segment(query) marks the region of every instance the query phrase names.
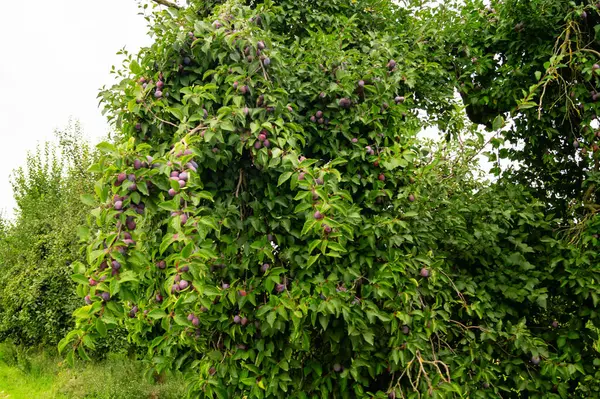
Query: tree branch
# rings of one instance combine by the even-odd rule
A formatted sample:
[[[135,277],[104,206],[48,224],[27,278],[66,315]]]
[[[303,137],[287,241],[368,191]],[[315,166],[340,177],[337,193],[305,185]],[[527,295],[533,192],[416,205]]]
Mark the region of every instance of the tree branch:
[[[160,5],[162,5],[168,7],[177,9],[181,9],[182,7],[178,5],[167,0],[151,0],[154,2]]]

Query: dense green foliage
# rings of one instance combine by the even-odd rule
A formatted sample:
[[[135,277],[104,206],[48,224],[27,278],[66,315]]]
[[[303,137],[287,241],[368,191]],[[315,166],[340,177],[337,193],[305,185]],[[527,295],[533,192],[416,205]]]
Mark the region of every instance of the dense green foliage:
[[[538,0],[524,2],[516,0],[491,1],[486,8],[481,1],[475,0],[458,7],[461,23],[457,23],[457,14],[449,8],[440,8],[425,19],[438,22],[427,32],[449,52],[442,62],[455,77],[455,85],[465,102],[467,114],[476,123],[491,125],[493,119],[500,115],[511,117],[511,125],[495,139],[496,157],[510,159],[514,166],[511,175],[545,202],[561,217],[568,218],[585,215],[590,209],[597,210],[596,199],[600,134],[598,130],[600,67],[600,9],[595,2]]]
[[[100,92],[104,111],[119,133],[114,140],[100,144],[96,154],[83,142],[76,126],[58,135],[59,145],[41,147],[13,177],[17,213],[14,221],[0,220],[0,339],[25,344],[57,344],[70,364],[78,357],[98,359],[110,351],[140,353],[151,367],[146,376],[159,380],[176,369],[188,373],[188,384],[120,388],[141,373],[138,363],[115,366],[118,376],[78,367],[88,384],[70,380],[63,395],[163,395],[217,398],[460,398],[591,398],[600,396],[600,318],[598,182],[600,163],[600,136],[597,105],[600,68],[599,7],[592,3],[542,0],[466,1],[396,3],[390,0],[247,0],[210,1],[188,0],[186,7],[155,9],[146,15],[155,43],[134,55],[128,53],[117,84]],[[493,164],[494,183],[487,182],[476,160],[484,152]],[[440,143],[423,140],[417,133],[435,125],[447,139]]]
[[[86,171],[91,161],[91,153],[87,144],[82,139],[78,124],[73,124],[63,131],[57,132],[58,146],[48,143],[27,156],[26,166],[18,168],[13,175],[13,189],[17,205],[15,218],[13,222],[4,221],[0,243],[0,341],[9,338],[26,345],[56,345],[73,326],[72,313],[80,304],[80,300],[74,293],[75,285],[70,277],[72,273],[71,262],[82,259],[77,232],[79,227],[85,224],[89,208],[81,204],[80,195],[92,189],[93,177]]]
[[[597,254],[592,248],[595,213],[575,222],[564,198],[575,190],[588,166],[563,153],[567,133],[559,131],[566,111],[550,106],[544,119],[534,119],[529,80],[550,56],[557,35],[538,18],[538,47],[512,39],[512,21],[530,10],[512,1],[494,5],[496,11],[487,11],[480,2],[443,8],[404,9],[390,1],[229,1],[218,4],[190,1],[187,8],[160,11],[148,18],[156,43],[127,59],[118,84],[101,92],[106,113],[121,133],[119,141],[98,145],[102,155],[90,171],[101,176],[84,202],[94,207],[85,262],[74,264],[77,292],[88,303],[76,311],[77,326],[59,345],[72,363],[77,352],[82,358],[115,328],[126,327],[132,340],[145,348],[157,371],[184,369],[190,374],[189,394],[202,397],[499,397],[595,397],[599,391]],[[496,131],[492,146],[513,145],[497,154],[524,164],[504,177],[521,176],[520,185],[482,182],[472,161],[487,142],[466,124],[452,93],[459,88],[470,119]],[[450,139],[443,148],[429,148],[415,134],[434,121]],[[573,18],[578,7],[542,7],[554,19]],[[540,139],[537,129],[544,123],[552,126],[552,144]],[[541,166],[536,160],[541,147],[555,156]],[[561,98],[548,84],[547,97]]]

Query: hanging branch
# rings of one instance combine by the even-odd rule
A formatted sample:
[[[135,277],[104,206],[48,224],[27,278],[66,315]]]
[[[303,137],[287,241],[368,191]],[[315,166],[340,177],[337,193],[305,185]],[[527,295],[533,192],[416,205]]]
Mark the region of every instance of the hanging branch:
[[[154,2],[160,5],[162,5],[168,7],[177,9],[181,9],[182,7],[178,5],[167,0],[151,0]]]

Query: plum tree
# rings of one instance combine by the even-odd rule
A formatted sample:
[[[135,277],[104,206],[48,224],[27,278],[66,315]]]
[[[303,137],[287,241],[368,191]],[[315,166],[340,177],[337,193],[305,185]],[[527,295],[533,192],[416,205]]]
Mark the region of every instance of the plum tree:
[[[423,44],[418,17],[391,1],[345,0],[335,2],[230,0],[222,2],[188,1],[188,7],[159,11],[150,20],[155,44],[126,60],[122,81],[100,93],[108,116],[122,134],[116,142],[99,144],[102,155],[92,169],[99,172],[87,262],[74,264],[77,282],[99,275],[106,279],[95,286],[80,285],[81,298],[89,294],[93,303],[77,310],[78,325],[60,344],[71,362],[108,329],[125,324],[132,340],[144,345],[157,372],[180,367],[193,375],[189,389],[191,397],[328,398],[405,396],[476,397],[484,381],[494,381],[490,395],[523,389],[532,398],[552,380],[536,368],[531,375],[532,357],[552,358],[546,319],[542,329],[528,328],[527,317],[547,304],[549,290],[557,287],[538,284],[567,249],[553,239],[555,225],[526,191],[503,180],[492,186],[477,178],[475,159],[487,142],[476,134],[457,144],[450,142],[431,150],[416,134],[433,121],[455,134],[465,133],[454,95],[453,82],[431,58],[446,59],[445,47],[432,54],[432,41]],[[121,228],[130,216],[136,222],[129,245],[123,241]],[[142,85],[158,80],[167,82],[164,93]],[[151,159],[151,167],[135,168],[135,159]],[[120,268],[101,269],[102,262],[120,263]],[[112,196],[118,195],[123,209],[115,210]],[[579,383],[573,372],[560,377]],[[144,312],[127,317],[135,305]],[[128,175],[121,185],[116,184],[123,170]],[[506,355],[511,366],[499,367]],[[134,127],[143,123],[143,137]]]

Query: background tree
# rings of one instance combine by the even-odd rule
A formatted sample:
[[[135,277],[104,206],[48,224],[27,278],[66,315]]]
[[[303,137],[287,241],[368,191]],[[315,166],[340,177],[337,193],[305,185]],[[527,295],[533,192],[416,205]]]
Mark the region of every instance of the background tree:
[[[72,313],[78,306],[78,298],[75,293],[75,286],[71,278],[71,262],[82,259],[77,232],[85,223],[90,208],[81,204],[79,196],[92,189],[93,179],[86,171],[92,159],[92,153],[88,143],[83,140],[78,123],[74,122],[65,129],[55,132],[58,144],[46,143],[27,156],[26,165],[15,170],[12,183],[17,207],[14,221],[4,221],[0,243],[0,341],[8,338],[25,345],[55,345],[73,326]]]

